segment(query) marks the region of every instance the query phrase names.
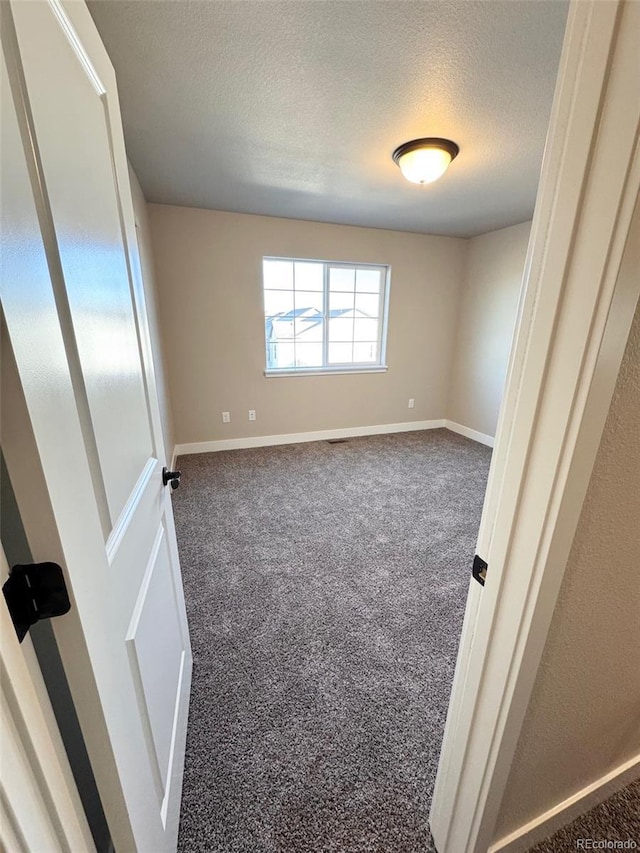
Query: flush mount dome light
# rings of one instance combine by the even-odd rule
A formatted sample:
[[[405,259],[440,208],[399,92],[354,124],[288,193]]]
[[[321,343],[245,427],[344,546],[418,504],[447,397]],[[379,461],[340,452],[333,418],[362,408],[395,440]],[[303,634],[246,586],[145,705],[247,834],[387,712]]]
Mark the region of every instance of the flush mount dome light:
[[[459,146],[452,141],[440,138],[424,138],[410,141],[399,146],[393,153],[392,158],[398,165],[405,178],[411,182],[421,184],[430,183],[439,179],[459,152]]]

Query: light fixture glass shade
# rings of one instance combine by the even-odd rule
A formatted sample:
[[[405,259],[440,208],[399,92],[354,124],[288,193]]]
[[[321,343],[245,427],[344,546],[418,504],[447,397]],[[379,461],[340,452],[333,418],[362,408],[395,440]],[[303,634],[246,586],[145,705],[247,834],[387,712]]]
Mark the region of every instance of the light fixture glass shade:
[[[449,140],[430,139],[412,141],[401,146],[394,152],[393,159],[399,166],[405,178],[413,183],[422,184],[430,183],[442,176],[459,150],[457,145]]]
[[[411,182],[421,184],[433,182],[445,172],[451,161],[451,155],[446,151],[434,148],[425,148],[408,152],[399,158],[399,166],[405,178]]]

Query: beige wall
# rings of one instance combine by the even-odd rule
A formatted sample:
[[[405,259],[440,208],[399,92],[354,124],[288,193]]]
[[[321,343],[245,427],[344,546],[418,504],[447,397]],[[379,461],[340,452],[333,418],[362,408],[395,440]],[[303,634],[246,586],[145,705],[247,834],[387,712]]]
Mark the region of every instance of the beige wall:
[[[456,350],[450,388],[447,416],[451,421],[494,437],[502,398],[531,224],[525,223],[476,237],[468,241],[468,252],[456,333]]]
[[[452,362],[459,291],[466,250],[466,240],[152,204],[148,206],[176,443],[184,443],[444,418]],[[391,281],[387,352],[388,373],[264,378],[265,354],[262,308],[261,257],[268,255],[391,264]],[[220,412],[231,411],[232,423],[223,425]],[[248,409],[257,410],[257,422],[248,422]],[[408,398],[415,398],[415,409],[408,409]]]
[[[508,783],[495,838],[504,836],[640,753],[640,305],[636,314],[556,608]]]
[[[159,326],[157,299],[157,290],[154,271],[146,201],[134,171],[129,163],[129,171],[141,267],[144,287],[154,364],[167,465],[171,462],[174,444],[172,417],[165,376],[165,362]]]

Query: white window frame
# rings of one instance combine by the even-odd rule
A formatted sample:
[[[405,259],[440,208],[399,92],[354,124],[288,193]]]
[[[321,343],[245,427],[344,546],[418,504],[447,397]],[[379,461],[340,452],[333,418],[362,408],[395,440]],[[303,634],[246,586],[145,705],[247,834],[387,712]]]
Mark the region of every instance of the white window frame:
[[[284,261],[294,263],[317,263],[323,265],[323,365],[318,367],[268,368],[268,350],[269,344],[266,337],[265,314],[263,310],[263,330],[265,350],[265,377],[272,377],[364,373],[382,373],[387,371],[386,352],[391,266],[386,264],[337,261],[318,259],[267,255],[262,258],[261,276],[262,282],[263,309],[265,292],[264,281],[264,261]],[[378,361],[374,363],[366,362],[353,362],[328,364],[329,270],[334,268],[349,269],[361,269],[366,268],[379,270],[381,274],[381,292],[380,296],[381,314],[378,326]],[[294,310],[295,308],[295,268],[294,270]]]

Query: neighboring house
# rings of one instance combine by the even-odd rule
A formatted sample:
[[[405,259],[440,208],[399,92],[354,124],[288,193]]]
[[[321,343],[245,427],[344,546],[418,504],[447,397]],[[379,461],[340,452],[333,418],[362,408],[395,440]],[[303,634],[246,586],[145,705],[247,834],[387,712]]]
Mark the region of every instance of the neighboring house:
[[[323,329],[323,314],[315,307],[301,307],[266,318],[265,323],[267,347],[267,364],[269,368],[284,369],[294,367],[317,367],[322,365]],[[354,362],[352,341],[332,340],[331,320],[358,320],[377,319],[357,308],[329,310],[329,344],[336,356],[328,360],[335,364],[347,364]],[[377,357],[377,342],[355,342],[359,349],[357,362],[374,362]]]

